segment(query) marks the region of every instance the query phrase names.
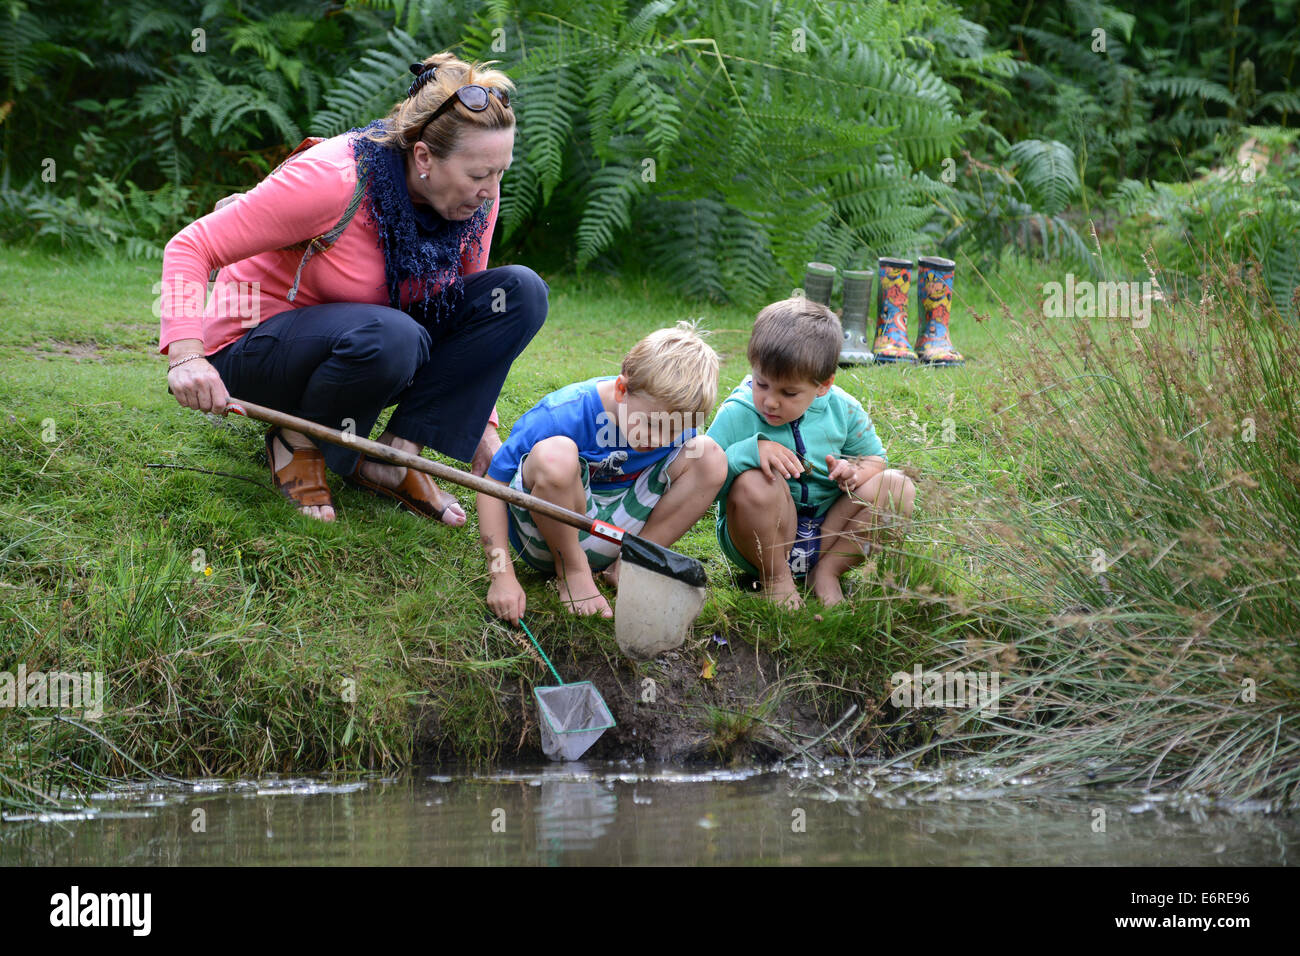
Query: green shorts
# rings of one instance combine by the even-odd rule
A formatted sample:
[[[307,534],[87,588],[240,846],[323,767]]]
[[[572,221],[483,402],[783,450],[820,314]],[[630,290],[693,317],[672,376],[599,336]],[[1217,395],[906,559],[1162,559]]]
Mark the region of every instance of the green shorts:
[[[656,505],[672,484],[667,470],[685,446],[677,446],[659,462],[642,471],[631,486],[603,487],[593,491],[590,484],[588,463],[580,459],[582,485],[586,495],[586,517],[606,522],[634,534],[639,533]],[[554,562],[549,548],[527,509],[510,504],[508,534],[513,547],[527,565],[541,572],[555,574]],[[578,531],[578,539],[593,572],[603,570],[615,561],[619,553],[619,546],[587,531]],[[523,484],[522,471],[528,455],[524,454],[509,487],[531,494]]]

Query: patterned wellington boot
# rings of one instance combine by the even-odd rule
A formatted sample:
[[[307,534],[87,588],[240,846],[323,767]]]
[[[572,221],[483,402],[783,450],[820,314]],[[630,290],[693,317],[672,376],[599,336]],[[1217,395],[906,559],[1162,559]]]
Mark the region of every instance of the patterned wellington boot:
[[[868,364],[874,361],[867,333],[866,323],[870,308],[869,301],[873,277],[869,271],[858,271],[846,270],[844,274],[843,309],[841,320],[843,332],[843,339],[838,365]]]
[[[939,257],[921,257],[918,261],[918,297],[922,320],[920,333],[915,348],[921,362],[944,366],[964,364],[964,357],[954,349],[950,340],[950,309],[953,291],[954,261]]]
[[[900,362],[915,363],[918,355],[909,347],[907,327],[907,312],[909,300],[912,264],[910,260],[882,257],[877,261],[880,281],[877,299],[877,324],[873,349],[875,362]]]
[[[821,303],[829,308],[836,270],[835,266],[828,264],[816,262],[809,262],[806,267],[804,283],[804,294],[810,300]]]

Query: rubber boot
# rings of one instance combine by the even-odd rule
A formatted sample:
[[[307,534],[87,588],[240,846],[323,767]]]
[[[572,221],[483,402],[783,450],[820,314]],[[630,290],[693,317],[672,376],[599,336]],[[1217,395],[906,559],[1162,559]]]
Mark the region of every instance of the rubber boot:
[[[945,366],[964,364],[964,357],[953,348],[950,338],[950,313],[955,265],[954,260],[938,257],[921,257],[918,261],[918,299],[921,317],[921,329],[915,348],[921,363]]]
[[[829,309],[836,270],[835,266],[825,263],[811,262],[806,265],[804,284],[804,293],[807,299],[826,305]]]
[[[867,319],[870,309],[869,301],[873,278],[869,271],[844,270],[843,297],[844,302],[841,320],[843,332],[843,339],[838,365],[868,364],[874,361],[867,335]]]
[[[876,362],[899,362],[916,363],[917,357],[909,344],[907,326],[912,264],[910,260],[882,257],[877,261],[880,280],[877,298],[877,323],[873,351]]]

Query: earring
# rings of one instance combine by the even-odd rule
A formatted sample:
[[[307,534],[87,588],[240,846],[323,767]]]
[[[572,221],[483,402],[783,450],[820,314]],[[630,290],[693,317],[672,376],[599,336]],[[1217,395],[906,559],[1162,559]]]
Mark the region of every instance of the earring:
[[[420,175],[419,173],[419,178],[423,180],[423,179],[427,179],[427,173],[421,173]]]

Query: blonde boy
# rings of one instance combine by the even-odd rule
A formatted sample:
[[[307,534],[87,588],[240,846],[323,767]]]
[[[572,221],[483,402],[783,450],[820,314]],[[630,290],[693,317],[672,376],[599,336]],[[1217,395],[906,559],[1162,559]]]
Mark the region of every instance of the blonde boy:
[[[804,576],[821,602],[830,606],[844,599],[840,576],[864,560],[864,551],[880,540],[887,527],[911,515],[916,490],[908,477],[887,465],[884,449],[867,414],[858,401],[833,383],[843,336],[839,320],[827,307],[799,296],[769,305],[758,314],[747,350],[752,372],[724,401],[707,433],[727,452],[728,476],[719,494],[718,541],[731,563],[761,580],[766,598],[789,607],[803,606],[794,578]]]
[[[696,433],[716,402],[719,359],[687,322],[657,331],[638,342],[623,360],[621,374],[575,383],[551,393],[520,418],[488,467],[487,477],[589,516],[608,522],[664,546],[671,546],[708,510],[727,476],[727,458],[714,441]],[[515,624],[525,612],[526,600],[508,553],[507,540],[529,567],[557,576],[561,601],[578,615],[612,616],[610,605],[595,583],[593,572],[603,571],[608,582],[617,587],[617,548],[607,541],[481,493],[477,500],[481,537],[492,577],[486,601],[494,614]]]

